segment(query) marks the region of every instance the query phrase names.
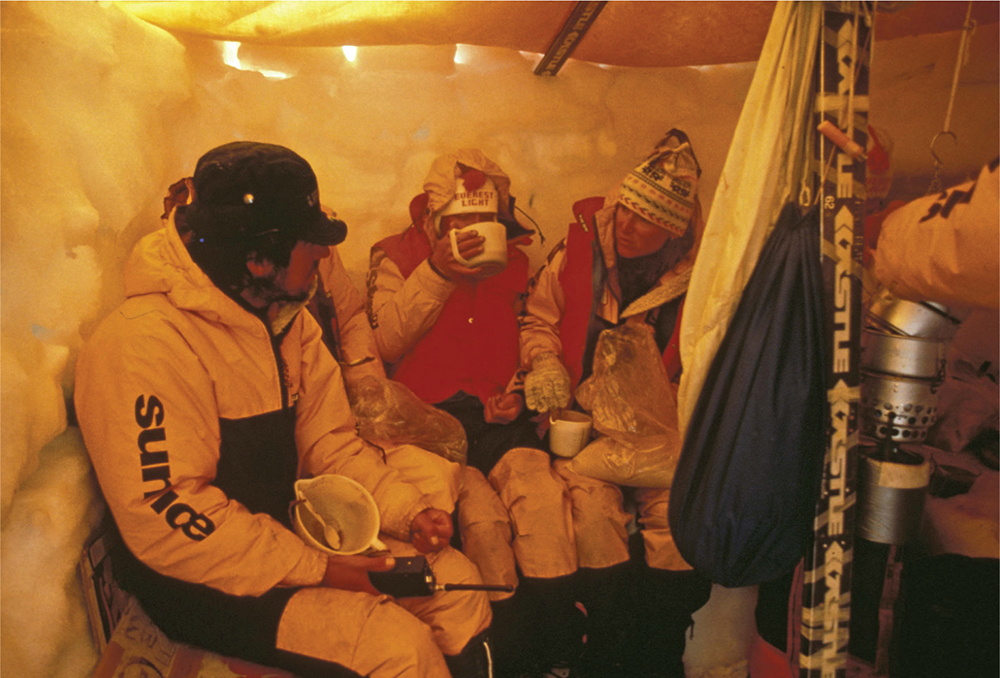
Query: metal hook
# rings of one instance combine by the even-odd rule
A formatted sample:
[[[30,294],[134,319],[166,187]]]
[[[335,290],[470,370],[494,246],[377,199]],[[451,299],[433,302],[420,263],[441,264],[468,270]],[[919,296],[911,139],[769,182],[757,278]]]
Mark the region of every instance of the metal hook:
[[[933,137],[930,147],[931,154],[937,166],[940,167],[944,165],[943,161],[937,155],[934,148],[936,141],[944,135],[947,135],[951,137],[957,146],[957,137],[952,131],[941,131]]]

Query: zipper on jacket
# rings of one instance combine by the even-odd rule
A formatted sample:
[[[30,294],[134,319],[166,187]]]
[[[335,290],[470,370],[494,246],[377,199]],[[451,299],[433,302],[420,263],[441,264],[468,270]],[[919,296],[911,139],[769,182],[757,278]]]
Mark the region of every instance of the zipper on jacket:
[[[289,323],[283,331],[278,335],[273,335],[269,323],[262,319],[255,313],[251,313],[262,323],[272,351],[275,361],[279,383],[281,406],[281,410],[287,410],[290,406],[287,384],[285,378],[285,363],[281,353],[281,345],[284,339],[287,335],[294,321]]]
[[[231,298],[251,315],[260,322],[269,341],[275,360],[278,375],[281,404],[281,410],[287,410],[290,406],[288,388],[286,383],[285,364],[281,354],[280,347],[295,321],[294,316],[279,335],[275,336],[272,332],[271,326],[267,319],[266,312],[252,306],[240,296],[226,294]]]
[[[282,405],[282,409],[286,410],[290,407],[288,389],[286,382],[285,363],[281,354],[281,345],[288,332],[288,327],[280,334],[276,336],[271,335],[269,327],[267,330],[272,350],[274,355],[278,373],[280,392]]]

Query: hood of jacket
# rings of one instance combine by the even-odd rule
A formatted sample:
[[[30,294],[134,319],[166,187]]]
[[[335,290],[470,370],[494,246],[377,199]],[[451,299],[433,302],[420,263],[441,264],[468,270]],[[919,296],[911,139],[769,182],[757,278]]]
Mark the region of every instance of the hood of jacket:
[[[220,290],[192,259],[178,233],[172,213],[168,219],[163,220],[161,228],[143,237],[134,248],[124,268],[124,290],[127,298],[150,294],[165,294],[178,309],[197,314],[210,321],[236,327],[243,326],[258,326],[261,321]]]
[[[422,198],[423,207],[428,211],[430,218],[417,220],[416,215],[411,213],[415,223],[422,223],[424,232],[432,246],[440,239],[434,228],[434,215],[440,211],[454,198],[456,191],[456,173],[459,165],[482,172],[496,185],[498,196],[498,218],[511,219],[508,207],[510,199],[510,180],[500,167],[477,149],[458,149],[456,152],[440,156],[432,164],[425,179],[422,195],[418,195],[415,201]]]

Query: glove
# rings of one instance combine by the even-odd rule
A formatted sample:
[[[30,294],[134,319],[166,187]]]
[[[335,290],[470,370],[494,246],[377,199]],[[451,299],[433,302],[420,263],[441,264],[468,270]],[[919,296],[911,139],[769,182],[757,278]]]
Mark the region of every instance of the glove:
[[[535,356],[532,361],[532,369],[525,378],[524,387],[526,402],[529,408],[539,412],[545,412],[566,407],[569,403],[571,394],[570,378],[564,366],[555,354],[548,352],[544,352]]]

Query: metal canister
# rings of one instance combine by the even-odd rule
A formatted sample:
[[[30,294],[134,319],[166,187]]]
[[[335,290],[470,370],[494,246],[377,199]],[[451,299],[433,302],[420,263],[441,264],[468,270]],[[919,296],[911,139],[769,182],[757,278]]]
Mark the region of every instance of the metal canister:
[[[867,540],[878,543],[902,545],[915,540],[919,534],[927,489],[931,475],[930,464],[924,456],[916,452],[893,447],[888,454],[883,446],[861,451],[858,475],[858,535]]]

